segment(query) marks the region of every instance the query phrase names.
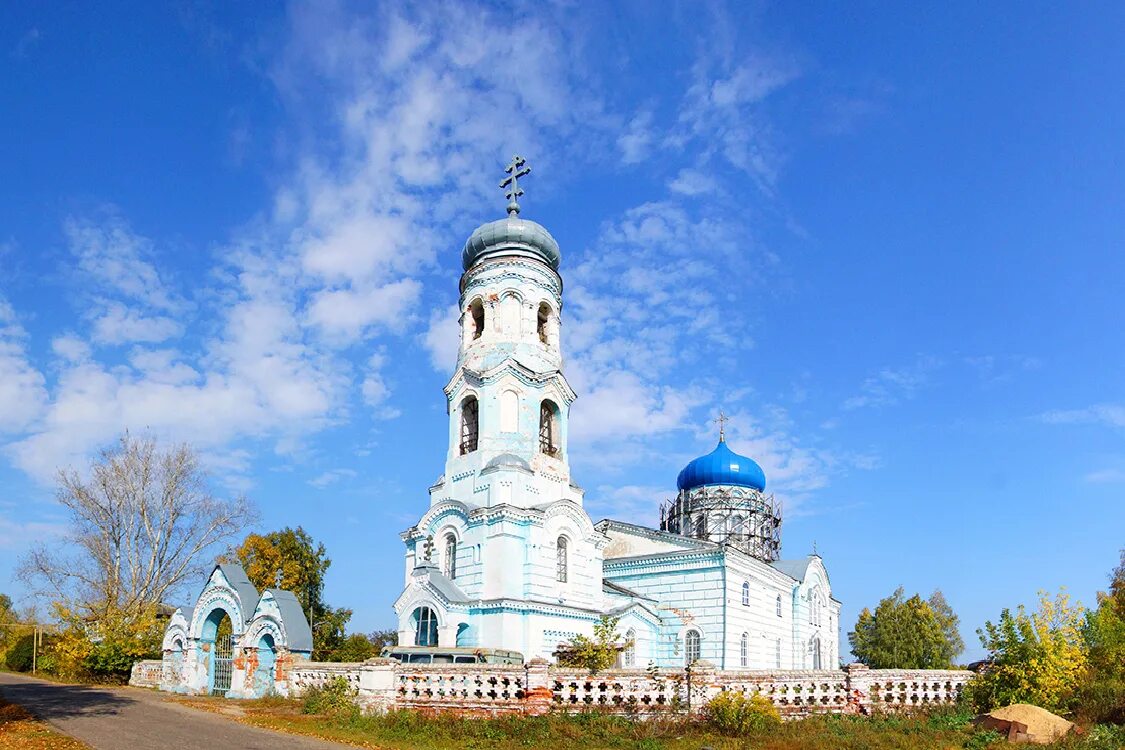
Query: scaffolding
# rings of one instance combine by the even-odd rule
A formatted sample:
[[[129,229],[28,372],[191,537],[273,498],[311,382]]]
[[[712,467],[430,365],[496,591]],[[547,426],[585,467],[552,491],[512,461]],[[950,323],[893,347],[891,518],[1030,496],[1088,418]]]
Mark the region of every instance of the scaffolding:
[[[775,501],[773,496],[754,490],[724,487],[703,487],[681,491],[675,499],[665,501],[660,507],[660,530],[694,538],[707,540],[735,548],[767,563],[780,559],[781,503]]]

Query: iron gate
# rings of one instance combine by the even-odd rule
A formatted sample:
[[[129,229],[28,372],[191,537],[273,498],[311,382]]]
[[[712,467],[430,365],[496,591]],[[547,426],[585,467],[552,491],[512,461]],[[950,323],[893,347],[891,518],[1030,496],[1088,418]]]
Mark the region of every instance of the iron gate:
[[[231,688],[232,679],[233,645],[234,635],[217,636],[214,644],[213,663],[213,677],[211,695],[224,696]]]

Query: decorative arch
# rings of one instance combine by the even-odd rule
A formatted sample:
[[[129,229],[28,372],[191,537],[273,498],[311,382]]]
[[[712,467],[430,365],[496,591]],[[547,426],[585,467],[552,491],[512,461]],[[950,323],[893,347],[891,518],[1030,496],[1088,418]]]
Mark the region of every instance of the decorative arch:
[[[312,649],[312,634],[299,603],[291,592],[270,589],[260,595],[239,565],[222,563],[213,569],[192,610],[176,610],[168,622],[163,639],[165,658],[161,689],[193,694],[213,691],[235,698],[255,697],[288,689],[287,678],[274,672],[278,656],[287,652],[308,657]],[[219,624],[229,617],[230,639],[220,638]]]

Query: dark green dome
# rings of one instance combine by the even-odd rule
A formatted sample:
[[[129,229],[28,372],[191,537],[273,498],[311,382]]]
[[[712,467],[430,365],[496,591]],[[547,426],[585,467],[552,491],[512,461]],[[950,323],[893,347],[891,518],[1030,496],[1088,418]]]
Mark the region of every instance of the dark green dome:
[[[462,251],[463,268],[467,270],[480,259],[495,255],[523,255],[541,260],[557,271],[560,263],[560,250],[557,242],[544,227],[535,222],[510,215],[505,218],[485,224],[477,228],[468,239]]]

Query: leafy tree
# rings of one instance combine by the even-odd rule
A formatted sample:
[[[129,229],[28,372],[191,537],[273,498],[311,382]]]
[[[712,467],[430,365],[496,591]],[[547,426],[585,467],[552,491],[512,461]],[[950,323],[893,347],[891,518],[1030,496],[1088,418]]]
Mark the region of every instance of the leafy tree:
[[[592,675],[613,666],[616,661],[618,652],[623,648],[627,648],[632,644],[619,642],[621,637],[617,630],[619,618],[604,616],[594,626],[593,638],[577,635],[557,652],[559,665],[588,669]]]
[[[324,661],[340,661],[335,657],[346,641],[346,626],[352,615],[351,609],[329,607],[323,598],[324,577],[331,564],[324,544],[316,542],[302,527],[287,528],[265,534],[250,533],[240,545],[225,556],[227,560],[239,562],[245,570],[249,579],[258,589],[277,588],[290,591],[296,596],[308,618],[313,631],[313,659]]]
[[[1092,721],[1102,722],[1125,723],[1125,551],[1121,551],[1121,562],[1111,575],[1109,592],[1098,594],[1098,608],[1088,612],[1083,634],[1088,656],[1089,672],[1080,689],[1076,701],[1084,715]]]
[[[108,612],[95,621],[56,605],[55,616],[63,626],[60,632],[50,640],[46,650],[55,672],[63,677],[121,682],[126,680],[134,662],[144,659],[160,658],[164,622],[157,617],[157,609],[154,605],[139,612]]]
[[[1039,610],[1030,613],[1021,605],[1014,613],[1005,607],[997,623],[987,622],[978,633],[990,656],[990,665],[968,685],[967,695],[981,711],[1014,703],[1030,703],[1055,711],[1067,708],[1086,671],[1087,660],[1082,637],[1086,611],[1078,604],[1071,604],[1064,591],[1052,598],[1040,591]]]
[[[85,474],[69,468],[58,473],[57,499],[69,517],[69,529],[64,543],[38,544],[21,560],[19,575],[35,592],[59,602],[66,610],[91,619],[138,616],[191,578],[201,575],[216,546],[226,543],[253,519],[254,512],[244,498],[224,499],[215,497],[207,487],[206,477],[193,450],[183,443],[161,450],[152,438],[138,439],[126,432],[115,445],[102,451]]]
[[[374,655],[377,656],[381,654],[384,648],[391,647],[397,645],[398,634],[396,630],[383,630],[379,631],[374,631],[367,636],[372,643],[374,650]]]
[[[260,590],[277,588],[293,592],[312,624],[315,615],[327,609],[323,600],[324,576],[332,563],[323,544],[315,542],[302,527],[287,528],[262,535],[251,532],[225,559],[240,562],[250,581]]]
[[[397,631],[391,630],[375,631],[369,634],[355,633],[346,636],[326,654],[321,658],[325,661],[348,662],[359,662],[379,656],[385,647],[392,646],[397,643]]]
[[[867,607],[860,613],[854,631],[848,634],[852,650],[858,661],[875,669],[933,669],[948,668],[964,646],[958,631],[958,618],[939,590],[935,591],[927,602],[917,594],[905,599],[904,589],[900,587],[890,596],[880,601],[873,614]]]

